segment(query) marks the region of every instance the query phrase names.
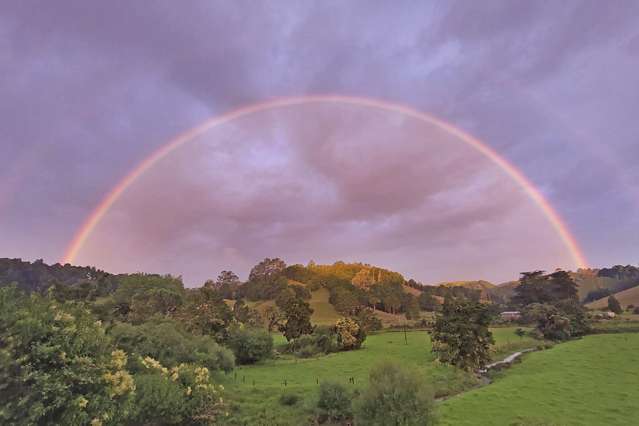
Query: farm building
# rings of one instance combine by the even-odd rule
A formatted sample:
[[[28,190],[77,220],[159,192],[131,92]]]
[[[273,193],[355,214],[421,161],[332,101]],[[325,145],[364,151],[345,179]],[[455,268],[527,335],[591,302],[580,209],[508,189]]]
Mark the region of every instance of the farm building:
[[[521,318],[521,314],[520,311],[504,311],[506,312],[501,312],[500,315],[501,319],[507,321],[515,321]]]

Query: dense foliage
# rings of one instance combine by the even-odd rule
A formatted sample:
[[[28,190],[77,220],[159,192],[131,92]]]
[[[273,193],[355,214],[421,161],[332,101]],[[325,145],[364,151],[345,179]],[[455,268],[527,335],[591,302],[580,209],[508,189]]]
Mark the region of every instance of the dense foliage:
[[[579,303],[577,293],[577,285],[571,276],[566,271],[558,271],[551,274],[546,274],[542,271],[522,273],[519,286],[515,288],[514,301],[520,304],[525,320],[536,324],[536,329],[541,337],[551,340],[559,341],[586,334],[591,329],[585,310]]]
[[[608,298],[608,309],[616,314],[620,314],[624,312],[619,302],[615,296],[611,294]]]
[[[334,382],[321,382],[319,390],[319,395],[317,404],[318,414],[318,420],[321,424],[327,421],[334,422],[338,422],[351,417],[351,397],[345,386],[340,383]]]
[[[0,258],[0,286],[14,283],[20,290],[44,292],[51,287],[57,287],[59,291],[78,292],[73,298],[92,299],[110,293],[117,287],[118,277],[92,267],[79,267],[68,264],[62,265],[58,264],[50,265],[45,264],[41,259],[33,262],[29,262],[16,259]]]
[[[151,357],[127,352],[116,346],[100,321],[95,318],[88,309],[77,303],[60,303],[53,298],[23,294],[14,287],[5,287],[0,290],[0,414],[1,423],[21,425],[40,424],[79,424],[104,425],[161,423],[166,424],[213,424],[225,408],[220,395],[221,389],[212,384],[207,367],[183,363],[170,368]]]
[[[461,369],[469,371],[484,367],[490,360],[490,346],[495,343],[489,328],[492,318],[491,312],[487,306],[475,301],[448,297],[445,301],[442,314],[437,319],[431,333],[433,344],[433,350],[437,355],[440,361],[454,365]]]
[[[229,329],[229,337],[227,341],[228,346],[232,349],[238,363],[243,364],[251,364],[271,356],[273,349],[273,340],[271,335],[265,330],[261,328],[252,328],[241,325],[235,325]]]
[[[111,328],[109,333],[118,347],[133,355],[137,355],[140,359],[149,356],[159,361],[167,367],[174,367],[184,363],[192,363],[204,366],[212,370],[218,370],[231,371],[234,366],[234,357],[230,350],[219,345],[212,337],[205,335],[195,335],[188,333],[178,322],[168,319],[160,319],[156,321],[151,321],[138,325],[134,325],[126,323],[117,323]]]

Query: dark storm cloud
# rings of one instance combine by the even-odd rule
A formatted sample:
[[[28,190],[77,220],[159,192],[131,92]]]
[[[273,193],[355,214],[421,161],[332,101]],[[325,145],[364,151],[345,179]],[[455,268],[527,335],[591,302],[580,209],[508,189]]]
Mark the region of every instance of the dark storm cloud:
[[[405,103],[444,118],[478,136],[515,163],[544,191],[586,245],[586,251],[596,264],[636,261],[633,250],[639,242],[636,230],[639,130],[634,113],[639,105],[638,3],[632,1],[602,2],[374,2],[159,2],[15,1],[0,5],[0,159],[0,234],[0,255],[56,260],[78,225],[109,189],[140,160],[171,137],[210,116],[244,104],[271,97],[320,92],[334,92],[377,97]],[[411,159],[424,151],[394,150],[391,141],[360,159],[366,164],[390,160],[373,173],[359,173],[356,162],[325,152],[317,152],[317,146],[301,146],[296,154],[315,179],[327,179],[330,191],[305,199],[307,206],[328,195],[336,201],[334,210],[301,209],[305,215],[317,214],[307,223],[290,220],[302,213],[293,207],[280,220],[291,225],[285,233],[316,232],[313,222],[366,216],[372,212],[380,218],[415,209],[420,203],[412,194],[446,194],[468,176],[437,176],[435,162],[428,177]],[[278,176],[245,199],[241,193],[221,193],[218,203],[226,203],[233,219],[244,226],[235,233],[269,228],[281,201],[293,206],[305,187],[289,185],[276,201],[267,195],[278,186]],[[437,227],[445,235],[456,235],[460,223],[473,217],[496,218],[513,207],[449,212]],[[186,229],[171,227],[170,216],[149,220],[148,229],[160,230],[164,240],[177,239]],[[209,203],[185,218],[195,229],[188,237],[206,247],[217,245],[197,235]],[[182,186],[185,200],[205,196],[209,188],[199,186],[194,178]],[[400,235],[408,242],[414,228],[398,225],[384,236]],[[386,203],[376,202],[371,187],[387,194]],[[348,137],[365,141],[366,133],[352,133]],[[605,238],[596,227],[606,224]],[[290,235],[287,244],[299,245]]]

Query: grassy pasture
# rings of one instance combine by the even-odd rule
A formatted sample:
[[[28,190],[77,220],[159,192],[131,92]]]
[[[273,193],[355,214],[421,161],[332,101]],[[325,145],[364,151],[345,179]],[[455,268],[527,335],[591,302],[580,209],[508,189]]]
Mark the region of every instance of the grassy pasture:
[[[454,397],[441,404],[439,413],[443,425],[623,425],[636,424],[639,417],[639,334],[610,334],[589,336],[582,339],[558,345],[550,350],[528,354],[522,362],[501,373],[493,384]]]
[[[639,306],[639,286],[616,293],[615,292],[615,296],[620,303],[624,309],[629,305]],[[589,308],[594,309],[600,309],[607,310],[608,304],[608,296],[585,305]]]
[[[361,350],[334,354],[310,359],[299,359],[284,357],[257,365],[238,368],[234,373],[219,376],[219,380],[224,384],[234,405],[228,424],[275,425],[294,425],[305,424],[315,402],[319,381],[331,380],[340,382],[354,390],[366,386],[370,368],[380,360],[391,359],[415,367],[433,383],[439,396],[457,393],[476,385],[477,381],[473,376],[434,361],[429,335],[424,331],[408,331],[406,344],[403,332],[386,332],[370,335]],[[514,328],[498,328],[494,330],[499,355],[526,347],[534,347],[538,342],[527,337],[521,338],[514,334]],[[293,406],[284,406],[279,403],[280,396],[286,393],[292,393],[301,397],[301,401]],[[281,336],[276,336],[276,344],[282,341]],[[350,377],[354,378],[355,384],[348,383]]]

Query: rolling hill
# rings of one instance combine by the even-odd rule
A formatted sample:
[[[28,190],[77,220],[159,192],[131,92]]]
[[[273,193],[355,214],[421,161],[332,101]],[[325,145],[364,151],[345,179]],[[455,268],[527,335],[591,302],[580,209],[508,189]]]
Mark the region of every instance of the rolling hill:
[[[618,301],[619,301],[623,308],[625,308],[629,305],[639,306],[639,286],[638,286],[614,294]],[[608,305],[608,297],[604,297],[586,305],[586,307],[593,309],[606,309]]]
[[[487,301],[491,299],[491,295],[497,286],[494,284],[484,280],[478,280],[474,281],[459,281],[443,282],[438,284],[438,286],[453,287],[461,287],[474,290],[479,290],[481,293],[480,297],[482,301]]]

